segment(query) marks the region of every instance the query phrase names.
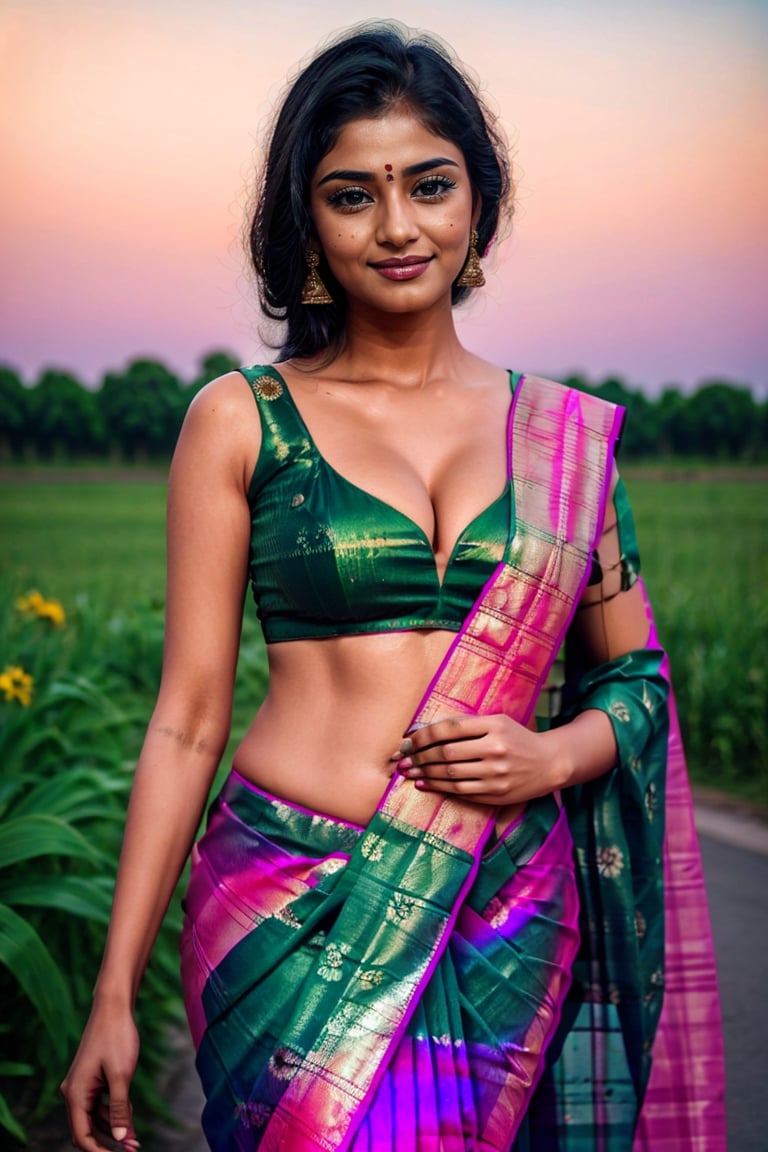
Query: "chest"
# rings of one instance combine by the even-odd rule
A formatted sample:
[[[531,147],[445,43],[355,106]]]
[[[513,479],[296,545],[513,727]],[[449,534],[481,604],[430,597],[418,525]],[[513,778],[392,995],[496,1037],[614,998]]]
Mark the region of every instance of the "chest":
[[[297,408],[319,458],[335,474],[412,521],[429,541],[439,567],[443,567],[463,528],[503,492],[507,479],[507,422],[510,405],[510,392],[467,391],[460,393],[447,389],[393,396],[385,391],[367,393],[366,403],[343,393],[297,398]]]

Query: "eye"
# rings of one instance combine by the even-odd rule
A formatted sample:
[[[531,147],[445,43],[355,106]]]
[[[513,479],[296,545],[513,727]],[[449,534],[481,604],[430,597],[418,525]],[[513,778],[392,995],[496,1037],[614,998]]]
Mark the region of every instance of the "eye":
[[[338,189],[328,196],[328,202],[331,206],[347,212],[353,212],[363,207],[372,200],[371,196],[364,188],[355,186]]]
[[[422,199],[434,201],[440,200],[445,194],[456,187],[456,183],[445,175],[431,175],[426,177],[417,184],[412,193]]]

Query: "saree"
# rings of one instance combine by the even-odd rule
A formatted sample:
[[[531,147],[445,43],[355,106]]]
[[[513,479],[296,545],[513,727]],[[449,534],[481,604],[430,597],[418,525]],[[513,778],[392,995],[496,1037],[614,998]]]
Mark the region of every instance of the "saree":
[[[664,938],[659,836],[663,837],[662,804],[654,801],[654,833],[631,870],[638,883],[622,897],[609,966],[586,960],[595,989],[627,959],[633,961],[607,1027],[578,1015],[604,998],[584,996],[577,955],[579,909],[589,905],[589,888],[574,886],[571,840],[566,818],[553,797],[531,802],[521,817],[493,840],[496,810],[416,790],[408,781],[395,777],[366,829],[267,796],[232,773],[212,808],[206,832],[194,850],[182,946],[185,998],[206,1098],[202,1124],[212,1149],[367,1152],[491,1152],[516,1148],[630,1149],[648,1076],[649,1054],[660,1012]],[[621,412],[613,406],[539,379],[522,377],[514,393],[508,440],[508,463],[515,490],[515,524],[505,553],[424,695],[412,728],[447,712],[506,713],[522,723],[529,721],[588,577],[590,560],[602,524]],[[614,1116],[579,1117],[575,1143],[541,1142],[528,1116],[559,1141],[574,1125],[570,1111],[550,1102],[559,1080],[580,1083],[585,1078],[572,1037],[618,1039],[626,1054],[600,1083],[605,1102],[620,1084]],[[651,650],[625,677],[629,690],[646,694],[661,659]],[[642,885],[651,923],[625,947],[627,907],[635,910]],[[613,1124],[624,1143],[588,1143],[587,1127],[608,1131]],[[636,725],[647,728],[656,704],[642,696]],[[663,728],[651,720],[651,731],[634,734],[657,746]],[[601,940],[605,925],[587,924],[587,938]],[[577,999],[565,1000],[573,970]],[[576,845],[577,864],[589,862]]]

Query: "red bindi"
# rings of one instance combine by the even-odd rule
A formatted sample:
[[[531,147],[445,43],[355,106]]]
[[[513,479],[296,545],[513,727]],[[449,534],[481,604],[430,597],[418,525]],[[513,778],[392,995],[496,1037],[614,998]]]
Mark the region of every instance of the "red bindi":
[[[384,166],[387,174],[386,179],[389,183],[394,181],[394,177],[392,174],[392,165],[388,163]]]

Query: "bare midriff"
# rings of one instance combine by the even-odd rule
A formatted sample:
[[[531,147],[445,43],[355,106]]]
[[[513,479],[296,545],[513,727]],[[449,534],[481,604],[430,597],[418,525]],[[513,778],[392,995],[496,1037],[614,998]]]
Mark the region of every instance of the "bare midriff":
[[[441,629],[294,641],[268,645],[270,690],[234,756],[233,767],[257,787],[298,805],[357,824],[368,824],[397,766],[393,757],[421,702],[425,690],[455,636]],[[504,827],[523,805],[515,805],[500,811],[498,824]]]

